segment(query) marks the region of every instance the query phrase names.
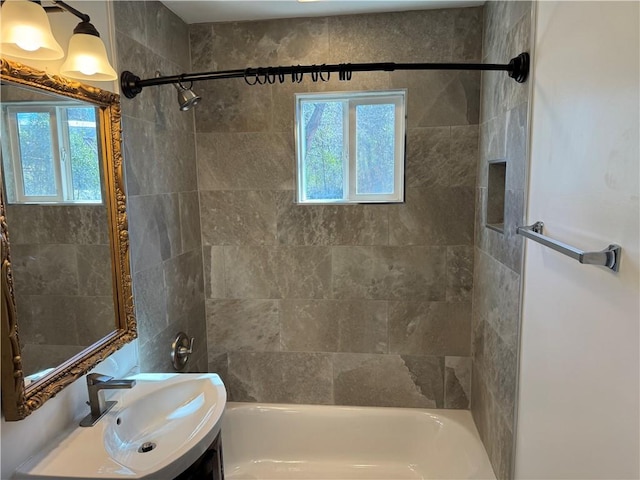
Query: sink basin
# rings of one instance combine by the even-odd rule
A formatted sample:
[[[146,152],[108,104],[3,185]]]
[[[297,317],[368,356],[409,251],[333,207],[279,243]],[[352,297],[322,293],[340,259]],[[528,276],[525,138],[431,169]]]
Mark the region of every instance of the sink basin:
[[[136,380],[136,386],[129,390],[113,390],[109,398],[119,403],[92,427],[78,427],[65,434],[51,449],[28,460],[16,472],[13,478],[20,479],[54,478],[59,479],[98,478],[106,479],[171,478],[177,476],[197,460],[206,450],[220,431],[221,419],[226,402],[226,393],[223,383],[216,374],[139,374],[128,378]]]

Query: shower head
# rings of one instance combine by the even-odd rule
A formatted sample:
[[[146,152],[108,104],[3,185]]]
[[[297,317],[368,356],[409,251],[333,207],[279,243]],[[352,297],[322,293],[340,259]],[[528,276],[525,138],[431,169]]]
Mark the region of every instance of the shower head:
[[[187,111],[200,102],[201,97],[196,94],[192,91],[191,87],[187,88],[180,83],[175,83],[174,85],[178,92],[177,96],[180,110],[183,111]]]

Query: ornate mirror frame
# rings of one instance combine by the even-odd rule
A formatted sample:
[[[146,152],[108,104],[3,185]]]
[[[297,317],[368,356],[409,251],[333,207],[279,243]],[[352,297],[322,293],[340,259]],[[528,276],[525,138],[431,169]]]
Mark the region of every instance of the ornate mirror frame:
[[[5,59],[0,59],[0,80],[4,83],[33,88],[93,104],[98,108],[101,128],[100,135],[103,152],[103,166],[111,252],[114,302],[116,317],[114,331],[60,365],[47,376],[25,387],[12,273],[9,236],[4,195],[0,195],[1,293],[1,343],[2,403],[4,418],[8,421],[22,420],[68,385],[85,374],[98,363],[137,337],[136,321],[134,313],[129,256],[129,243],[121,148],[121,116],[119,95],[114,93],[34,69],[25,65]]]

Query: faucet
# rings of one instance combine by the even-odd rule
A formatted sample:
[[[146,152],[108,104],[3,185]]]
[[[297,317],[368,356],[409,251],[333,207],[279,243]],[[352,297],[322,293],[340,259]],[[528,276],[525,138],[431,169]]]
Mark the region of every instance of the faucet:
[[[86,427],[95,425],[99,419],[109,411],[118,402],[112,401],[105,401],[102,390],[111,389],[129,389],[136,385],[136,380],[113,379],[113,377],[97,373],[93,373],[86,376],[89,401],[87,403],[89,404],[91,413],[80,422],[80,426]]]

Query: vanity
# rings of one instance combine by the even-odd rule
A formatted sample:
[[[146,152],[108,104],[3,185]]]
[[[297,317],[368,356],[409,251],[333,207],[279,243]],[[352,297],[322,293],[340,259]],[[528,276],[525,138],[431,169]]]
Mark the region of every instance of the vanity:
[[[31,458],[16,470],[13,479],[131,479],[224,480],[220,431],[226,400],[225,387],[217,374],[169,374],[138,374],[122,380],[136,383],[131,389],[109,391],[108,400],[118,402],[92,426],[78,426],[64,433],[50,449]]]

